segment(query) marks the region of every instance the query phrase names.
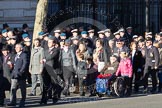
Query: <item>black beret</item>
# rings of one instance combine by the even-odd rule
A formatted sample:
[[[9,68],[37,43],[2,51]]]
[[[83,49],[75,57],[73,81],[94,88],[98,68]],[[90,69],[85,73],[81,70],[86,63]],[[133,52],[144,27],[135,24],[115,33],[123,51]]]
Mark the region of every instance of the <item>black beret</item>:
[[[26,24],[23,24],[22,28],[24,29],[28,27],[29,26],[25,23]]]
[[[9,50],[8,46],[3,46],[2,51],[8,51]]]
[[[3,24],[3,29],[8,28],[9,27],[7,23]]]

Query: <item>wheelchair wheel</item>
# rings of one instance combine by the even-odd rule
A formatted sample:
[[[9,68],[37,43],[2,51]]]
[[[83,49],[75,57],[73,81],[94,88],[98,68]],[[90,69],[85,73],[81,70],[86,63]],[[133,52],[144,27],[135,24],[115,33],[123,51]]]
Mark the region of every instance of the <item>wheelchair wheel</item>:
[[[115,94],[119,97],[123,97],[125,94],[126,87],[125,82],[123,77],[118,77],[114,83],[114,86],[113,84]]]

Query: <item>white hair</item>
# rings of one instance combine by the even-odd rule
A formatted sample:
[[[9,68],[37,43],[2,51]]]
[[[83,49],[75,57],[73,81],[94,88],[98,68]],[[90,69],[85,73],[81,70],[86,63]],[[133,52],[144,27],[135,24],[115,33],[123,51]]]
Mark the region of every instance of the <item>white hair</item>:
[[[23,45],[19,43],[15,45],[18,46],[20,46],[23,50]]]

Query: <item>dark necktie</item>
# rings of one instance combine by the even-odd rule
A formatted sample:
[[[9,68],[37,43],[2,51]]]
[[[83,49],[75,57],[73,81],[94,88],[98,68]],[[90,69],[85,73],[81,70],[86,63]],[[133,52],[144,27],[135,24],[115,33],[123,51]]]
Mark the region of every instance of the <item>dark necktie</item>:
[[[120,54],[120,49],[118,49],[118,57]]]

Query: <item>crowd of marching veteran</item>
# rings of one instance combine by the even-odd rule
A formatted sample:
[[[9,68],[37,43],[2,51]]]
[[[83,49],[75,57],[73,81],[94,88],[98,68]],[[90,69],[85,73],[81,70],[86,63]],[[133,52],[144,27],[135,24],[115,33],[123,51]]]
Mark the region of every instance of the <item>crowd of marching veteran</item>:
[[[143,93],[157,93],[162,91],[162,67],[161,69],[162,61],[162,32],[154,34],[151,32],[146,32],[145,35],[136,35],[132,30],[136,28],[129,27],[125,28],[120,28],[117,32],[112,33],[111,29],[107,29],[98,31],[92,28],[87,29],[79,28],[80,29],[67,27],[67,28],[56,29],[50,36],[47,29],[42,30],[38,33],[38,37],[31,41],[32,36],[28,33],[29,28],[27,24],[23,24],[21,31],[16,28],[12,30],[10,29],[8,23],[4,24],[0,34],[0,102],[0,106],[4,106],[5,91],[10,91],[10,103],[8,103],[8,106],[16,106],[16,92],[19,86],[21,93],[22,97],[19,104],[19,107],[24,107],[25,103],[26,95],[31,96],[41,95],[40,104],[47,104],[48,99],[52,99],[54,104],[60,99],[62,95],[69,96],[71,95],[71,92],[77,92],[77,86],[80,96],[85,96],[86,92],[91,96],[96,96],[96,78],[106,77],[110,75],[119,76],[124,76],[127,87],[127,91],[128,95],[139,92],[140,87]],[[30,94],[26,94],[26,83],[31,84],[31,90]],[[40,95],[36,90],[38,79],[40,83]],[[151,89],[148,88],[148,80],[149,76],[151,79]],[[73,90],[74,86],[76,87],[76,90]]]

